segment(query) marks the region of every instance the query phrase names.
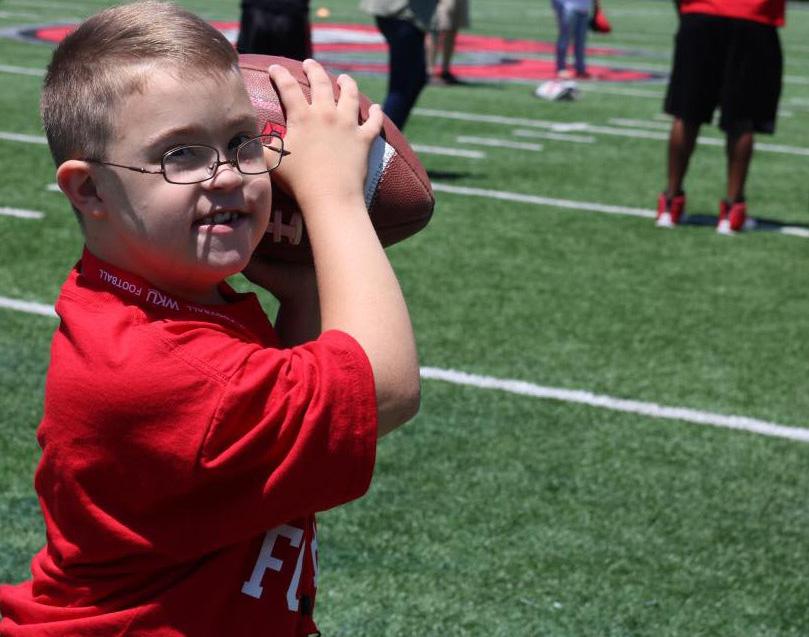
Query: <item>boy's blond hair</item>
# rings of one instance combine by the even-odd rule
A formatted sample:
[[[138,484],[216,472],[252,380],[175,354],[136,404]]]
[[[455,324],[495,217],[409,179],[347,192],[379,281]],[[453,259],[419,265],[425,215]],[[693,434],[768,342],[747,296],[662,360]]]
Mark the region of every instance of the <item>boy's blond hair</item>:
[[[118,122],[127,117],[117,109],[125,97],[143,89],[151,74],[157,70],[175,73],[178,78],[187,77],[190,71],[211,76],[238,69],[238,58],[234,48],[220,32],[197,16],[171,3],[148,0],[110,8],[90,17],[62,41],[54,53],[45,78],[41,99],[41,114],[50,149],[57,166],[69,159],[88,158],[101,159]]]

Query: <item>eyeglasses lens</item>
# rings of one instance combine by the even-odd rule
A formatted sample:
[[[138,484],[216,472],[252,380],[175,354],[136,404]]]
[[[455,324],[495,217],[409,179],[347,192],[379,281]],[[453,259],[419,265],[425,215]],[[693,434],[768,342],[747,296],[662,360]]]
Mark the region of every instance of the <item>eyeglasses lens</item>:
[[[205,180],[211,177],[218,158],[216,150],[210,147],[199,145],[180,147],[166,154],[163,159],[166,180],[174,183],[189,184]]]
[[[190,145],[177,148],[164,155],[163,160],[164,176],[168,182],[180,184],[192,184],[208,180],[213,176],[220,163],[216,149],[203,145]],[[252,175],[266,173],[276,168],[280,163],[283,152],[283,141],[277,136],[266,135],[251,139],[239,146],[236,152],[236,162],[238,170],[244,174]]]
[[[283,142],[279,137],[266,135],[255,138],[246,142],[239,147],[237,154],[239,169],[243,174],[260,174],[274,169],[279,165],[283,148]]]

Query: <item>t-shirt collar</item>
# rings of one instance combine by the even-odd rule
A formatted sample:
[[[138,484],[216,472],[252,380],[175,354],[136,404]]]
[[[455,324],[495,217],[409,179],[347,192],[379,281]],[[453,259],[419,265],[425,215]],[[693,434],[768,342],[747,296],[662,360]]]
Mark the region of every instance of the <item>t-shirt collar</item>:
[[[77,269],[81,277],[92,286],[102,288],[118,297],[135,303],[151,313],[155,312],[169,316],[184,318],[196,317],[242,328],[252,323],[248,318],[254,316],[259,302],[253,293],[238,293],[225,282],[220,283],[219,291],[227,303],[208,305],[193,303],[158,288],[139,276],[126,271],[98,258],[85,247]]]

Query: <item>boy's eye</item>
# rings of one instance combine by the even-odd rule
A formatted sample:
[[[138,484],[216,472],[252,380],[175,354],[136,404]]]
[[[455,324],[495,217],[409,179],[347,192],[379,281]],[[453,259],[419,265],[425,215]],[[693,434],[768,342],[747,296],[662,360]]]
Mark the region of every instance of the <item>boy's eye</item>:
[[[164,163],[169,164],[181,164],[204,165],[213,157],[215,161],[216,150],[205,146],[190,145],[192,146],[182,146],[171,150],[166,153],[164,157]]]
[[[255,136],[244,133],[242,133],[233,137],[230,141],[228,145],[228,150],[235,150],[243,143]]]

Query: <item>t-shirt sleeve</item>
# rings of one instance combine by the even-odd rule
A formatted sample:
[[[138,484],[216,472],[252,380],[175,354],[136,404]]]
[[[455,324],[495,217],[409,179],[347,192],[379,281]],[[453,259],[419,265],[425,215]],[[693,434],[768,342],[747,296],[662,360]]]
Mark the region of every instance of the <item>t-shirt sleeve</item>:
[[[198,469],[203,490],[215,493],[221,489],[221,506],[227,510],[223,520],[235,521],[236,532],[248,536],[292,519],[336,506],[361,496],[369,486],[375,458],[377,427],[376,401],[371,366],[363,350],[353,338],[343,332],[329,331],[315,341],[286,350],[256,349],[225,386],[200,450]],[[206,482],[216,486],[214,490],[204,489]]]
[[[331,330],[317,340],[288,350],[261,349],[254,352],[228,383],[205,438],[199,463],[202,471],[217,476],[260,475],[261,497],[275,510],[269,515],[279,521],[331,507],[361,495],[368,487],[375,453],[377,420],[373,377],[369,361],[358,343],[346,333]]]

